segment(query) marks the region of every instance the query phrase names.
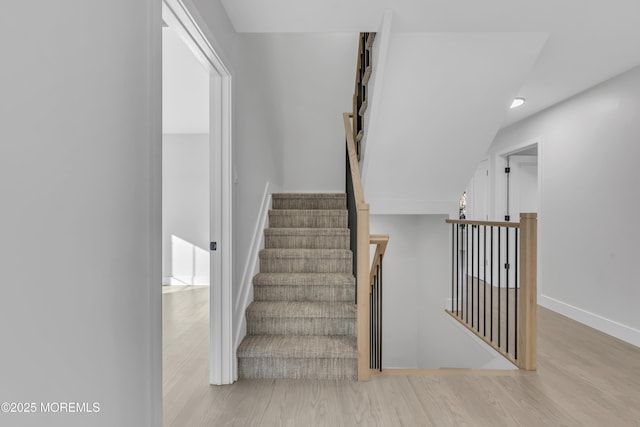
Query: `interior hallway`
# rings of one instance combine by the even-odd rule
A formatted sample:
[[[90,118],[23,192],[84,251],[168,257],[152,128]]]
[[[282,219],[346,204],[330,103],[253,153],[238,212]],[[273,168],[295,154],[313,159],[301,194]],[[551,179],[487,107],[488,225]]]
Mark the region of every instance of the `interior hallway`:
[[[320,425],[343,426],[361,425],[366,426],[561,426],[640,426],[640,349],[543,308],[539,307],[538,371],[534,373],[509,372],[485,374],[464,372],[435,375],[391,376],[374,377],[370,382],[270,380],[244,380],[228,386],[209,386],[208,381],[208,287],[163,287],[163,361],[164,426],[264,426],[279,425],[302,426]]]

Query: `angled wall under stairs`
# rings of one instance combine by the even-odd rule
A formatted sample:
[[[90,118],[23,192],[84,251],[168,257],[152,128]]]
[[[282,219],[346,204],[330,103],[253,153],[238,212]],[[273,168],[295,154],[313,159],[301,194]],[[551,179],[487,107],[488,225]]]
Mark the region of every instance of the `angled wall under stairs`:
[[[357,379],[357,362],[355,282],[352,272],[352,253],[349,248],[349,236],[345,194],[273,194],[272,209],[269,214],[269,227],[265,231],[265,249],[260,252],[260,273],[254,277],[254,300],[246,310],[247,334],[237,350],[239,378],[343,379]]]

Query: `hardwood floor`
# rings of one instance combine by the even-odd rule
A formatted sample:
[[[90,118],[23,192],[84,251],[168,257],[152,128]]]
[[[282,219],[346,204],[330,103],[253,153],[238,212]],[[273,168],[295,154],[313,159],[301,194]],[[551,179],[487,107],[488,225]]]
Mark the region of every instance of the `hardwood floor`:
[[[480,374],[464,371],[435,375],[399,375],[374,377],[370,382],[271,380],[243,380],[228,386],[209,386],[208,381],[208,288],[196,288],[163,294],[164,352],[164,422],[165,426],[330,426],[588,426],[640,426],[640,349],[594,330],[543,308],[539,308],[538,372],[530,373],[505,371]]]

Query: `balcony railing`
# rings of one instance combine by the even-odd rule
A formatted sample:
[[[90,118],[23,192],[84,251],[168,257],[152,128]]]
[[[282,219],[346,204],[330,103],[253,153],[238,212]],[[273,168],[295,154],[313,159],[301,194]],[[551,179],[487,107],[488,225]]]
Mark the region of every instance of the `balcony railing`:
[[[536,370],[537,260],[537,213],[522,213],[518,223],[456,220],[447,220],[451,227],[451,297],[449,313],[488,344],[521,369]]]

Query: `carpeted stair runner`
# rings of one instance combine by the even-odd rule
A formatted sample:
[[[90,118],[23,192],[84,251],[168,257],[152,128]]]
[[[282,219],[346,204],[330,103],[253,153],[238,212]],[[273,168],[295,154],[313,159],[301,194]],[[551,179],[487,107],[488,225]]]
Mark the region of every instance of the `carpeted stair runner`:
[[[260,273],[254,277],[254,300],[246,310],[247,335],[237,350],[239,378],[349,379],[357,379],[356,307],[355,303],[355,279],[352,273],[352,254],[349,248],[349,232],[347,225],[346,196],[342,194],[273,194],[272,209],[269,213],[269,228],[265,230],[265,248],[260,253]]]

